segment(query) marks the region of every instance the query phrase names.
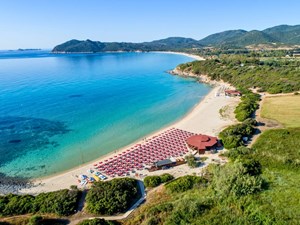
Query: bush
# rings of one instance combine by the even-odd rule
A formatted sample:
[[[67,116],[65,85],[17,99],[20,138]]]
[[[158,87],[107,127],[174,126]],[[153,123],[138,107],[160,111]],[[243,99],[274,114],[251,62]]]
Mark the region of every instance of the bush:
[[[212,186],[215,191],[215,193],[223,198],[228,198],[228,196],[239,197],[251,194],[256,193],[262,190],[263,184],[263,179],[259,176],[252,176],[247,169],[249,168],[244,167],[242,163],[238,162],[234,162],[234,163],[223,166],[224,167],[219,166],[215,166],[213,172],[213,181]]]
[[[139,190],[137,180],[130,178],[119,178],[104,182],[95,182],[91,188],[88,192],[86,197],[87,209],[90,213],[105,215],[112,215],[118,213],[124,212],[132,205],[139,195]]]
[[[77,202],[80,196],[81,192],[77,190],[69,190],[65,189],[65,190],[56,191],[54,192],[42,193],[36,196],[26,195],[17,195],[11,194],[4,196],[0,196],[0,215],[4,216],[19,215],[30,213],[54,213],[60,216],[66,216],[74,214],[77,206]]]
[[[190,155],[185,156],[185,160],[186,160],[189,167],[192,168],[196,168],[197,167],[197,163],[195,159],[194,155],[190,154]]]
[[[237,158],[245,156],[252,154],[253,150],[250,149],[246,147],[242,146],[239,147],[235,148],[234,148],[224,153],[224,157],[225,156],[232,160],[233,161],[235,161]]]
[[[167,190],[168,190],[173,193],[174,192],[183,192],[193,188],[195,185],[200,184],[206,184],[206,180],[202,177],[188,175],[186,176],[180,177],[173,181],[167,184],[166,185]]]
[[[253,134],[255,130],[253,126],[251,124],[255,122],[252,120],[246,120],[242,123],[230,126],[226,128],[222,131],[220,132],[219,136],[222,141],[225,148],[228,149],[236,148],[243,145],[243,137],[249,137]]]
[[[247,93],[249,94],[246,94],[241,98],[242,100],[236,108],[234,112],[235,112],[236,116],[235,116],[238,121],[242,122],[247,119],[251,117],[258,107],[259,106],[257,102],[260,100],[260,96],[257,94],[251,93]]]
[[[172,174],[164,173],[166,174],[162,174],[160,177],[161,179],[161,183],[165,183],[174,179],[174,176],[170,175]]]
[[[256,176],[261,174],[262,172],[262,167],[259,161],[249,156],[248,157],[244,157],[239,159],[238,162],[240,162],[245,169],[245,173],[250,175],[252,176]]]
[[[160,176],[148,176],[144,178],[144,185],[147,187],[155,187],[161,184],[161,180]]]
[[[171,175],[167,173],[163,174],[159,176],[149,176],[145,177],[144,182],[145,187],[156,187],[162,183],[164,183],[174,179],[175,178]]]

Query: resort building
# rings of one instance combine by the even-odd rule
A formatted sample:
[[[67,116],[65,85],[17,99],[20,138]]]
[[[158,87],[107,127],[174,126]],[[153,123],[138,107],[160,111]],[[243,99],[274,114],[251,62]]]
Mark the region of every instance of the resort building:
[[[210,150],[217,149],[215,148],[220,147],[220,144],[217,138],[211,136],[199,134],[200,135],[195,135],[188,138],[187,138],[186,142],[189,148],[193,150],[195,150],[200,154],[205,154],[205,151]]]
[[[240,96],[243,94],[239,91],[235,90],[225,90],[225,96],[230,96],[231,97],[236,96]]]

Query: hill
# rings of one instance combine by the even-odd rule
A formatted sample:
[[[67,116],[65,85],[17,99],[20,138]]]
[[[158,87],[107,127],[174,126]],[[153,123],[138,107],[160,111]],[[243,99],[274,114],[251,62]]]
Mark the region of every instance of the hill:
[[[186,49],[191,48],[196,48],[203,47],[198,41],[190,38],[174,37],[170,37],[165,39],[157,40],[150,42],[135,43],[125,42],[103,42],[87,40],[83,41],[75,40],[71,40],[57,46],[51,51],[57,53],[91,53],[111,51],[177,51]]]
[[[218,33],[213,34],[206,37],[200,40],[199,42],[204,45],[217,45],[224,44],[229,41],[236,38],[242,37],[248,31],[242,30],[228,30],[230,31],[225,31]]]
[[[300,25],[291,26],[287,25],[280,25],[274,27],[268,28],[262,31],[256,30],[249,31],[241,30],[236,30],[226,31],[207,36],[206,38],[200,40],[199,42],[204,45],[208,46],[221,47],[245,47],[251,45],[267,44],[271,44],[296,45],[300,45]]]
[[[129,42],[105,42],[86,40],[85,41],[73,40],[68,41],[53,48],[52,52],[57,53],[91,53],[111,51],[184,51],[190,49],[196,49],[210,46],[211,47],[234,48],[243,48],[250,46],[264,44],[273,45],[274,47],[284,45],[300,45],[300,25],[291,26],[289,25],[280,25],[273,27],[260,31],[258,30],[247,31],[239,29],[240,30],[230,30],[210,35],[200,40],[196,40],[191,38],[177,37],[171,37],[150,42],[133,43]]]
[[[291,26],[287,25],[280,25],[278,26],[277,26],[263,30],[264,33],[269,35],[278,40],[278,41],[283,43],[299,45],[300,41],[300,25]]]

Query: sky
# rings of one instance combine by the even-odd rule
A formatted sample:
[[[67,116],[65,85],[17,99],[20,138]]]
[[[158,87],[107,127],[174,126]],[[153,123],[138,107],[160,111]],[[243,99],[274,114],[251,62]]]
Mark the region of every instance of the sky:
[[[1,34],[0,49],[36,48],[51,49],[56,45],[72,39],[84,40],[88,39],[106,42],[116,41],[137,42],[150,41],[175,36],[192,38],[199,40],[213,33],[234,29],[259,30],[278,25],[285,24],[293,25],[300,24],[300,0],[188,0],[73,0],[0,0],[0,30]]]

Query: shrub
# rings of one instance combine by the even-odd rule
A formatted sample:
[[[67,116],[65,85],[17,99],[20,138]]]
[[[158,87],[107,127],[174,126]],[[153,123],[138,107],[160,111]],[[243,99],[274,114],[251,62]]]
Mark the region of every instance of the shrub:
[[[242,157],[248,155],[249,155],[254,151],[246,147],[242,146],[236,148],[235,148],[234,148],[224,153],[224,157],[225,156],[232,160],[233,161],[235,161],[237,158]]]
[[[133,203],[135,199],[139,196],[138,185],[137,180],[130,178],[119,178],[115,179],[105,182],[95,182],[87,194],[86,199],[87,206],[87,210],[92,213],[104,215],[111,215],[123,212],[127,210]]]
[[[248,157],[244,157],[239,159],[238,162],[240,162],[245,169],[245,173],[250,175],[252,176],[256,176],[261,174],[262,172],[262,167],[259,161],[249,156]]]
[[[148,176],[144,178],[144,185],[147,187],[155,187],[161,184],[161,180],[160,176]]]
[[[0,215],[6,216],[27,214],[28,213],[54,213],[60,216],[67,216],[73,214],[75,211],[77,206],[77,202],[80,196],[81,192],[77,190],[69,190],[65,189],[65,190],[56,191],[54,192],[42,193],[36,196],[26,195],[17,195],[11,194],[4,196],[0,196]]]
[[[165,183],[174,179],[174,176],[170,175],[172,174],[164,173],[166,174],[162,174],[160,177],[161,179],[161,183]]]
[[[259,106],[257,102],[260,100],[260,96],[257,94],[251,93],[247,93],[249,94],[246,94],[241,98],[242,100],[236,108],[235,110],[236,118],[238,121],[242,122],[247,119],[251,117],[258,107]]]
[[[255,122],[251,120],[246,120],[245,122],[238,124],[230,126],[226,128],[222,131],[220,132],[219,136],[222,141],[225,148],[228,149],[236,148],[243,145],[243,137],[249,137],[253,134],[255,130],[256,129],[250,124]]]
[[[173,181],[167,184],[166,185],[167,190],[168,190],[171,192],[183,192],[193,188],[196,184],[205,184],[206,182],[206,180],[202,177],[188,175],[186,176],[180,177]]]
[[[197,163],[195,159],[194,155],[190,154],[190,155],[185,156],[185,160],[187,161],[188,166],[192,168],[196,168],[197,167]]]
[[[222,167],[220,166],[215,166],[213,172],[213,181],[212,186],[216,194],[224,198],[228,198],[228,196],[239,197],[255,193],[261,191],[263,186],[263,179],[259,176],[253,176],[248,173],[247,168],[244,167],[242,163],[238,162],[226,165]]]
[[[163,174],[159,176],[149,176],[145,177],[144,182],[145,187],[156,187],[162,183],[164,183],[174,179],[175,178],[171,175],[167,173]]]

